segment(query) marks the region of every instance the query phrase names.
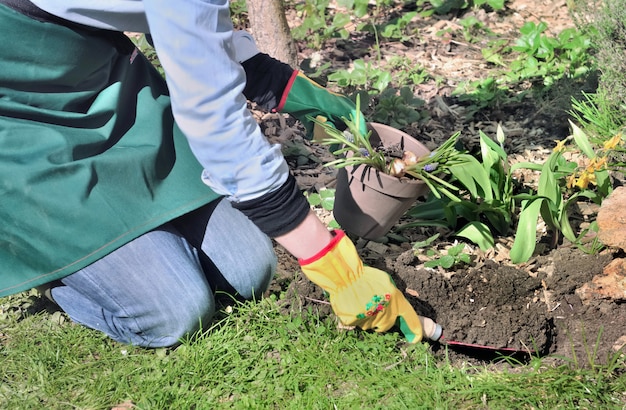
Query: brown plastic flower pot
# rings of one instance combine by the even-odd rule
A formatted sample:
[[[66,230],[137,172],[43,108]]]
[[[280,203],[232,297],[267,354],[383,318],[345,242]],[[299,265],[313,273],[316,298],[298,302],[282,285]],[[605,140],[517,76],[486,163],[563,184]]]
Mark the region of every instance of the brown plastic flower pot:
[[[375,239],[384,236],[413,204],[417,198],[426,194],[429,190],[427,185],[419,180],[407,178],[398,178],[379,171],[369,166],[360,165],[355,167],[349,166],[338,170],[334,207],[333,211],[335,219],[344,230],[367,239]],[[418,157],[427,155],[431,152],[422,144],[406,133],[386,125],[375,123],[369,123],[368,127],[372,130],[371,141],[373,146],[378,145],[378,140],[385,147],[399,146],[402,150],[409,150],[415,153]]]

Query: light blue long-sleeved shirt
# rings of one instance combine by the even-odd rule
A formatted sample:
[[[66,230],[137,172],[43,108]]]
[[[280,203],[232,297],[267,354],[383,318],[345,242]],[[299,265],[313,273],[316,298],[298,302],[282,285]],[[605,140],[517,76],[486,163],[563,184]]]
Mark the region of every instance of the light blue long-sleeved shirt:
[[[160,61],[165,71],[171,98],[173,113],[179,127],[187,137],[192,150],[204,169],[202,180],[215,191],[236,202],[254,199],[279,188],[286,181],[289,170],[278,145],[272,145],[266,140],[248,109],[242,92],[245,84],[245,72],[236,60],[232,42],[233,28],[227,0],[44,0],[30,0],[47,12],[74,22],[94,27],[120,31],[150,33]]]

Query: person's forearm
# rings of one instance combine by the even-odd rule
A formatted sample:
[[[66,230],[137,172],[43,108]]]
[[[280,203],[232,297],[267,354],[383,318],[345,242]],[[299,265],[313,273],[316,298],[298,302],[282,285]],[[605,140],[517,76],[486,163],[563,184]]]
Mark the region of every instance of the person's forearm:
[[[307,259],[315,255],[325,247],[332,240],[332,234],[324,224],[320,220],[313,211],[310,211],[306,218],[294,229],[283,235],[277,237],[274,239],[290,253],[299,259]]]

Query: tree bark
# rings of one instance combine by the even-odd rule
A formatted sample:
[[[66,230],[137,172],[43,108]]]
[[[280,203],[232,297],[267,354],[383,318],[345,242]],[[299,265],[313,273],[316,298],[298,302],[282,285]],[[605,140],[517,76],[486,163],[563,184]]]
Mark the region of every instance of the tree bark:
[[[260,51],[266,53],[275,58],[296,68],[298,65],[297,50],[290,31],[285,14],[283,0],[246,0],[248,11],[248,16],[250,23],[250,30],[254,38]]]

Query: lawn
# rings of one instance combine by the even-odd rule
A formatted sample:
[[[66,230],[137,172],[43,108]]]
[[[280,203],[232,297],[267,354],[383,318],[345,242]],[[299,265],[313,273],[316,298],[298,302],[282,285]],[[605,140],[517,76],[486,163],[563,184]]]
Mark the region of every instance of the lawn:
[[[321,321],[310,313],[281,314],[281,300],[273,297],[254,302],[224,306],[217,321],[203,333],[171,349],[146,350],[116,343],[96,332],[71,323],[36,295],[22,294],[3,300],[0,310],[2,317],[0,359],[2,383],[0,389],[0,409],[110,409],[120,404],[139,409],[354,409],[358,408],[415,409],[575,409],[622,409],[626,404],[625,358],[616,356],[610,365],[590,367],[585,361],[553,366],[536,357],[526,364],[507,361],[452,363],[443,355],[434,356],[428,344],[409,345],[396,333],[380,334],[341,330],[331,318]]]

